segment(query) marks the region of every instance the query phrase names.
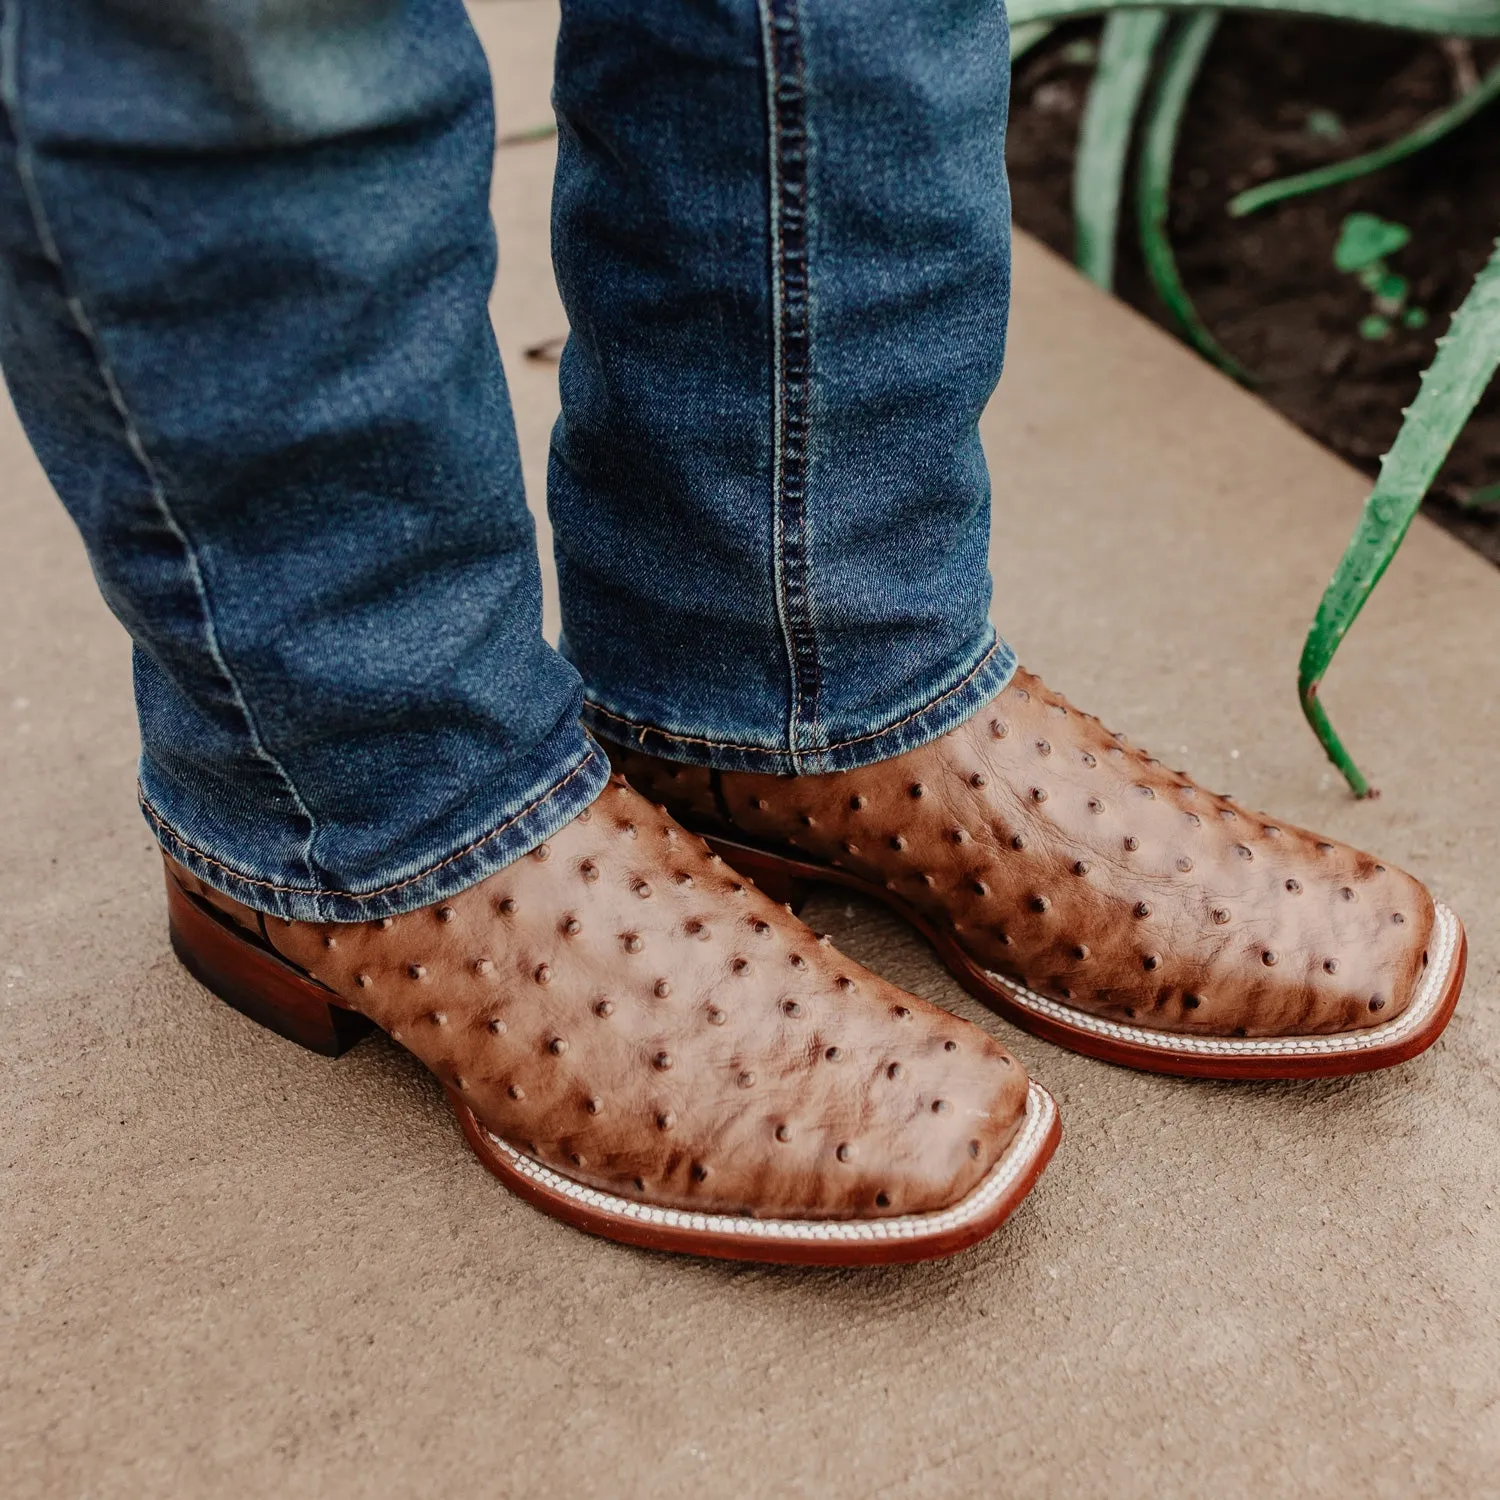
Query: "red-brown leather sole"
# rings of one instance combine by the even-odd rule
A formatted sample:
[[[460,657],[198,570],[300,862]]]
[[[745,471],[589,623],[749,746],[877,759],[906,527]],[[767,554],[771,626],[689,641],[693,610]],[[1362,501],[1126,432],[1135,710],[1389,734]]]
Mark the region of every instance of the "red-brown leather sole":
[[[368,1019],[342,1006],[335,995],[270,950],[243,936],[192,898],[168,872],[166,882],[170,942],[177,957],[200,983],[231,1007],[279,1035],[323,1056],[340,1057],[375,1027]]]
[[[446,1090],[465,1138],[482,1163],[512,1191],[541,1210],[591,1234],[649,1249],[745,1261],[851,1267],[935,1259],[962,1251],[993,1233],[1025,1198],[1056,1149],[1062,1129],[1052,1096],[1035,1083],[1030,1085],[1025,1116],[1003,1155],[963,1201],[937,1212],[868,1220],[773,1220],[668,1209],[618,1198],[567,1177],[490,1134],[453,1090]],[[175,953],[197,980],[231,1007],[287,1039],[325,1056],[339,1056],[375,1027],[324,986],[195,900],[168,872],[166,880],[170,938]]]
[[[548,1214],[588,1233],[651,1250],[735,1260],[801,1265],[850,1267],[913,1262],[950,1256],[972,1246],[996,1231],[1028,1194],[1055,1151],[1061,1135],[1059,1115],[1050,1094],[1032,1082],[1025,1115],[1013,1141],[983,1180],[962,1201],[940,1212],[864,1220],[774,1220],[652,1207],[591,1189],[517,1151],[487,1131],[459,1098],[449,1095],[467,1141],[484,1165],[513,1192]]]
[[[1266,1038],[1196,1037],[1109,1022],[1036,994],[981,967],[898,896],[848,872],[806,862],[709,834],[708,843],[740,873],[748,876],[768,895],[797,907],[816,883],[839,885],[885,904],[921,933],[968,992],[1010,1022],[1054,1045],[1113,1064],[1168,1075],[1233,1080],[1281,1080],[1331,1077],[1386,1068],[1408,1061],[1432,1045],[1452,1018],[1466,971],[1467,939],[1459,919],[1440,906],[1433,967],[1422,979],[1417,996],[1400,1016],[1378,1027],[1332,1036]]]

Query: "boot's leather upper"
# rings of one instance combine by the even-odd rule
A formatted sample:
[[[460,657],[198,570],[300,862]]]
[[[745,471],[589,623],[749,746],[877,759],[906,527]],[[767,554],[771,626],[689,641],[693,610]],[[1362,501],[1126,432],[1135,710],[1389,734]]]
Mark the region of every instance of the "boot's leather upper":
[[[986,709],[936,741],[890,760],[845,773],[797,777],[714,773],[623,750],[611,752],[632,780],[694,827],[732,829],[733,836],[848,872],[885,889],[955,940],[980,965],[1048,996],[1108,1019],[1181,1032],[1255,1036],[1331,1033],[1388,1022],[1408,1005],[1427,956],[1435,905],[1417,880],[1354,849],[1247,809],[1167,769],[1022,670]]]
[[[318,924],[263,920],[173,866],[187,889],[263,934],[275,949],[403,1043],[461,1095],[488,1130],[584,1184],[658,1205],[776,1217],[879,1217],[949,1208],[978,1183],[1005,1150],[1025,1113],[1027,1075],[986,1032],[886,983],[836,951],[617,777],[597,802],[544,845],[465,892],[433,907],[365,924]]]

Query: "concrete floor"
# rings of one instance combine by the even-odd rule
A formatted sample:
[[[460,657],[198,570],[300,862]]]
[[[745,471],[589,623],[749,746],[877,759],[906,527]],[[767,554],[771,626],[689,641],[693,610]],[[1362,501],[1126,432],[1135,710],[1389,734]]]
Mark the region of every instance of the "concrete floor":
[[[1496,643],[1500,638],[1500,574],[1421,520],[1331,674],[1327,701],[1385,797],[1352,803],[1300,723],[1292,683],[1302,633],[1363,499],[1360,479],[1154,330],[1022,241],[1010,368],[985,423],[995,482],[996,618],[1027,661],[1080,703],[1216,787],[1380,851],[1422,873],[1470,924],[1472,979],[1446,1039],[1411,1066],[1341,1082],[1264,1087],[1177,1083],[1095,1065],[1017,1034],[967,1001],[920,943],[877,912],[827,899],[810,915],[859,958],[1003,1035],[1061,1100],[1067,1135],[1042,1185],[999,1237],[950,1263],[852,1274],[756,1270],[658,1257],[591,1241],[521,1205],[470,1159],[430,1077],[380,1038],[334,1064],[296,1050],[212,1001],[178,968],[166,945],[156,856],[131,794],[135,740],[124,637],[96,597],[81,550],[7,408],[0,415],[0,741],[0,946],[6,1038],[0,1060],[0,1492],[8,1496],[1193,1496],[1475,1496],[1500,1493],[1500,1033]],[[506,258],[495,302],[535,498],[539,500],[555,378],[520,349],[563,328],[546,264],[549,145],[502,150],[495,203]],[[475,9],[496,61],[503,128],[545,119],[551,8],[515,0]]]

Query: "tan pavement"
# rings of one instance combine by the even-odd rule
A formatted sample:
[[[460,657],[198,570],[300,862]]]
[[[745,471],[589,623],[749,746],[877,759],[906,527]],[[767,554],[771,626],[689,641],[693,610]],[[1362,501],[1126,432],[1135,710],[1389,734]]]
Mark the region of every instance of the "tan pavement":
[[[1497,887],[1500,573],[1422,520],[1328,678],[1327,702],[1385,797],[1354,804],[1302,726],[1292,687],[1302,632],[1361,503],[1364,482],[1251,398],[1023,239],[1009,368],[985,424],[995,483],[995,617],[1026,661],[1078,702],[1218,788],[1386,853],[1423,874],[1470,924],[1471,985],[1446,1039],[1417,1063],[1375,1077],[1269,1087],[1185,1083],[1130,1074],[1059,1052],[1011,1030],[964,998],[922,944],[881,913],[824,896],[809,916],[865,962],[1002,1035],[1061,1100],[1067,1135],[1039,1190],[998,1238],[950,1263],[852,1274],[743,1269],[637,1253],[580,1236],[513,1199],[469,1157],[433,1080],[378,1037],[334,1063],[298,1051],[213,1001],[176,965],[165,940],[158,861],[131,792],[136,747],[125,637],[97,599],[80,546],[6,407],[0,415],[0,767],[0,998],[0,1495],[39,1496],[1093,1497],[1482,1496],[1500,1492],[1500,893]],[[556,395],[554,370],[521,360],[522,347],[563,329],[545,253],[550,144],[502,150],[495,201],[504,262],[495,305],[537,506]],[[496,66],[502,129],[545,119],[552,10],[538,0],[476,6]]]

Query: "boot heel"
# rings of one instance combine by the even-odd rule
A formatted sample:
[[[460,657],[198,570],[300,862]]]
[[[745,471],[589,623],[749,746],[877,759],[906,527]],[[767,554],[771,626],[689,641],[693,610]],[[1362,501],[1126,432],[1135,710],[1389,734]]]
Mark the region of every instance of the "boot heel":
[[[814,880],[797,873],[795,866],[780,856],[769,854],[735,842],[709,837],[708,843],[732,868],[751,879],[764,895],[777,902],[789,905],[797,913],[812,893]]]
[[[168,873],[166,880],[170,938],[175,954],[194,977],[225,1003],[281,1036],[323,1056],[341,1056],[374,1027],[365,1017],[331,1002],[330,992],[248,937],[242,937],[203,910]]]

